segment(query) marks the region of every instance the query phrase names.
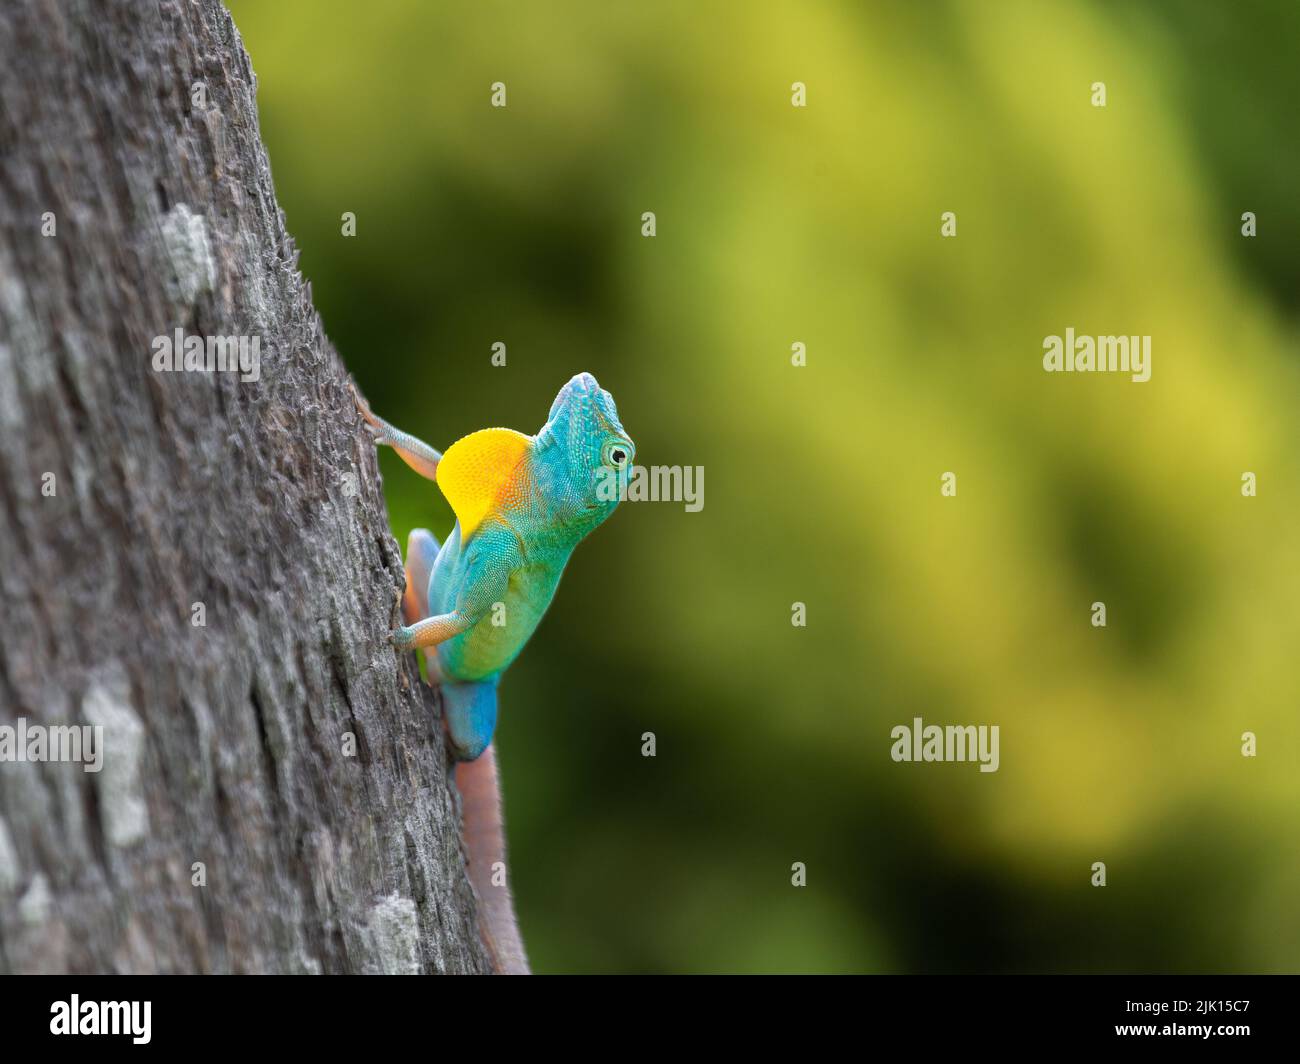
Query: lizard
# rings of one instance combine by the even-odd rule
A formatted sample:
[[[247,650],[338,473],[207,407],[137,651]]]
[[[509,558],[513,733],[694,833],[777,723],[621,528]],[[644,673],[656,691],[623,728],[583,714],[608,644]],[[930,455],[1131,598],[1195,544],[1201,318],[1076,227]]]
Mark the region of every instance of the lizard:
[[[553,598],[562,573],[576,545],[614,512],[635,454],[635,445],[621,424],[613,398],[589,372],[576,374],[561,388],[541,429],[533,437],[505,428],[486,428],[459,439],[443,453],[376,416],[354,388],[356,403],[376,445],[390,445],[412,470],[439,485],[457,520],[443,545],[427,529],[413,529],[408,541],[402,612],[405,623],[392,631],[391,640],[398,652],[424,648],[430,681],[439,685],[445,723],[456,765],[455,781],[462,800],[463,838],[469,873],[480,903],[480,932],[496,971],[527,974],[528,967],[508,888],[492,882],[493,865],[504,867],[505,844],[493,737],[498,713],[497,683],[536,629]]]

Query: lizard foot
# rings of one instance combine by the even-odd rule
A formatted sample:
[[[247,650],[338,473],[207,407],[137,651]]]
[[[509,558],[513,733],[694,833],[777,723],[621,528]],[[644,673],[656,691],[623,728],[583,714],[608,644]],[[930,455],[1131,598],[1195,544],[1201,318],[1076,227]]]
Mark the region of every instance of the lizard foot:
[[[393,443],[393,428],[373,413],[368,403],[358,390],[354,384],[350,384],[356,408],[366,423],[372,442],[377,446]]]

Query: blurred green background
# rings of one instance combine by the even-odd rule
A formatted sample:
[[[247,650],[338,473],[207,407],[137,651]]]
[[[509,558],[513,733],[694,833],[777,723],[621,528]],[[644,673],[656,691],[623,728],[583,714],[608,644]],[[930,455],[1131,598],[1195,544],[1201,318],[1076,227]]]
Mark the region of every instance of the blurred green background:
[[[613,393],[642,463],[705,466],[705,508],[629,503],[578,552],[546,621],[503,683],[500,731],[514,885],[528,950],[538,971],[1293,971],[1300,968],[1300,750],[1296,547],[1300,478],[1294,443],[1300,268],[1299,6],[1289,3],[458,3],[235,0],[230,5],[258,73],[261,119],[279,196],[329,334],[379,413],[440,447],[489,424],[537,431],[560,384],[585,368]],[[1043,373],[1042,338],[1065,331],[1152,335],[1153,380]],[[891,762],[889,729],[918,715],[930,723],[999,724],[1002,768]],[[383,451],[385,489],[399,542],[418,524],[445,536],[453,519],[439,492]],[[957,212],[958,237],[940,238],[940,212]],[[940,474],[958,473],[958,497],[940,497]],[[508,108],[489,107],[492,82],[506,82]],[[791,82],[807,83],[807,109],[790,106]],[[808,628],[791,627],[793,601],[808,603]],[[1108,604],[1108,628],[1090,626],[1094,600]],[[1244,470],[1258,474],[1259,497],[1240,495]],[[1090,886],[1092,862],[1107,862],[1108,886]],[[1259,236],[1239,235],[1245,210],[1258,214]],[[1240,755],[1245,730],[1258,734],[1259,757]],[[507,368],[490,366],[493,342],[508,344]],[[1106,82],[1108,106],[1090,106],[1092,82]],[[657,212],[658,236],[639,235],[645,210]],[[658,757],[640,756],[644,731],[657,734]],[[792,862],[807,863],[807,887],[791,886]],[[342,212],[356,212],[356,238],[340,235]],[[790,366],[793,342],[807,344],[808,366]]]

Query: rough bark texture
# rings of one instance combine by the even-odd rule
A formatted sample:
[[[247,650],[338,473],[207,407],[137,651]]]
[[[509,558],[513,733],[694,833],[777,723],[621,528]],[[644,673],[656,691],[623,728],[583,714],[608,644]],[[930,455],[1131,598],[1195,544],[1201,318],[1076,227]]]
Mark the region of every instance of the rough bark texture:
[[[403,580],[400,555],[388,527],[372,447],[354,411],[346,372],[324,336],[278,208],[256,118],[254,74],[231,19],[217,0],[5,0],[0,14],[0,725],[102,725],[104,767],[0,762],[0,971],[484,971],[441,729],[410,655],[400,659],[386,642]],[[246,383],[232,372],[155,372],[153,341],[179,328],[192,335],[260,337],[260,380]]]

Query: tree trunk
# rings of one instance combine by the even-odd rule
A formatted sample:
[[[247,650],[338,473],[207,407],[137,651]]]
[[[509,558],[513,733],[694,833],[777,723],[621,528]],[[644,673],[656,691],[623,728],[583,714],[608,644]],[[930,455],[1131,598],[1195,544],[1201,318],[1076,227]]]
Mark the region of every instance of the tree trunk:
[[[327,972],[485,971],[440,722],[410,655],[399,657],[387,642],[405,577],[386,519],[373,448],[356,415],[346,372],[323,334],[276,201],[257,122],[253,71],[231,19],[218,0],[6,0],[0,11],[0,756],[36,756],[62,725],[86,725],[83,763],[0,760],[0,971]],[[204,366],[168,372],[164,356],[178,329],[204,343]],[[208,365],[208,337],[245,338],[245,373]],[[102,728],[102,766],[91,772],[94,728]]]

